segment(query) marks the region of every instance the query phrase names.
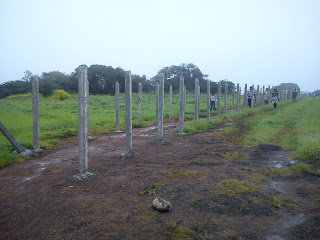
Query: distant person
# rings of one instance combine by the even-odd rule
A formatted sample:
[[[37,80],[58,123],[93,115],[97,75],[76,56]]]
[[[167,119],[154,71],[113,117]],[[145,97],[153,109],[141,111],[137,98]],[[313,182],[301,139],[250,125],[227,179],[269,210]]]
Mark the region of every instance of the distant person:
[[[247,95],[248,105],[250,108],[253,106],[254,101],[255,93],[252,88],[251,86],[249,91],[247,91]]]
[[[293,101],[297,101],[296,100],[298,93],[296,89],[294,89],[292,93],[292,97]]]
[[[264,101],[265,105],[268,105],[269,103],[269,90],[267,87],[266,90],[264,94]]]
[[[217,99],[214,93],[212,93],[212,95],[210,97],[211,104],[210,105],[210,111],[212,111],[212,109],[217,110],[215,106],[215,101],[216,103]]]
[[[278,94],[277,89],[274,89],[272,95],[273,101],[272,102],[274,105],[274,110],[277,111],[277,106],[278,98]]]

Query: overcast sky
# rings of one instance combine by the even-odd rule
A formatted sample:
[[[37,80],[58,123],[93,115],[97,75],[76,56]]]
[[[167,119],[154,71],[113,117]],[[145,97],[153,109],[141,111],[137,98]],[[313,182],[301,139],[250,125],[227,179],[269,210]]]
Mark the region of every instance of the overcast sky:
[[[219,1],[209,0],[109,0],[0,0],[0,83],[22,78],[26,69],[41,76],[42,72],[59,71],[69,74],[81,64],[99,64],[131,70],[133,74],[145,75],[149,78],[153,77],[162,67],[184,63],[193,63],[214,82],[226,79],[242,86],[246,83],[250,85],[277,85],[283,82],[297,83],[305,92],[320,89],[320,0],[223,0]]]

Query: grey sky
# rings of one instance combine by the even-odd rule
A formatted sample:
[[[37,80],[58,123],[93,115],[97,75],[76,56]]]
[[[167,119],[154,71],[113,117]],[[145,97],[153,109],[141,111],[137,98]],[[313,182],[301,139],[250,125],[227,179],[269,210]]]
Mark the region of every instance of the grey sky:
[[[282,82],[295,82],[305,91],[313,91],[320,88],[320,0],[233,0],[209,1],[167,0],[156,1],[150,0],[100,0],[0,0],[0,65],[0,83],[22,78],[26,69],[35,74],[54,70],[69,73],[82,64],[98,64],[122,68],[136,74],[153,77],[162,67],[184,63],[193,63],[199,67],[204,74],[208,74],[211,80],[216,81],[227,79],[242,86],[246,84],[277,85]]]

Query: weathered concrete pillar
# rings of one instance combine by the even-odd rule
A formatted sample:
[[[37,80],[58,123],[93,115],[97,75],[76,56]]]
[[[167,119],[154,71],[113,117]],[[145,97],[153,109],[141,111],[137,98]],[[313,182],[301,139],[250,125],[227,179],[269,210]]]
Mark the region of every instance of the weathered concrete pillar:
[[[211,105],[210,96],[210,80],[207,80],[207,120],[210,120],[210,103]]]
[[[172,85],[170,85],[169,92],[169,119],[172,119]]]
[[[159,110],[159,85],[157,82],[156,87],[156,121],[158,121],[159,115],[158,116]]]
[[[79,69],[78,75],[79,109],[79,164],[79,172],[84,174],[87,170],[88,166],[88,99],[88,86],[87,71],[87,67],[82,65]]]
[[[240,106],[238,105],[240,105],[240,101],[239,96],[240,95],[239,82],[237,85],[237,109],[235,110],[239,111]]]
[[[184,104],[185,100],[184,85],[184,80],[183,76],[180,76],[180,83],[179,87],[180,99],[180,103],[179,120],[179,134],[184,134],[183,130],[184,126]]]
[[[163,116],[164,98],[164,73],[160,74],[159,83],[159,98],[158,115],[158,141],[164,140],[163,139]]]
[[[272,103],[271,102],[271,94],[272,88],[271,90],[270,85],[268,85],[268,104]]]
[[[125,131],[126,137],[126,152],[130,152],[132,149],[132,88],[131,71],[126,71],[125,74],[125,100],[126,120],[126,127]]]
[[[265,90],[265,86],[263,84],[263,88],[262,99],[262,105],[265,105],[264,100]]]
[[[239,103],[240,101],[239,105],[240,107],[243,106],[242,103],[244,101],[241,101],[241,96],[242,90],[240,86],[239,88]]]
[[[232,92],[232,100],[233,98],[232,103],[232,108],[234,108],[235,104],[235,92],[233,87]]]
[[[225,96],[224,105],[224,114],[227,114],[227,95],[228,85],[226,81],[225,83],[225,89],[224,98]]]
[[[138,97],[139,99],[138,112],[139,123],[141,126],[142,122],[142,84],[143,83],[139,82],[138,87]]]
[[[254,85],[252,85],[252,93],[253,91],[252,96],[251,105],[252,109],[254,107],[255,97],[255,93],[254,95],[255,91]]]
[[[120,132],[120,105],[119,101],[120,103],[119,94],[119,84],[120,83],[116,82],[115,87],[115,99],[116,115],[116,131],[119,132]]]
[[[194,106],[194,122],[197,123],[198,123],[198,112],[199,114],[198,106],[199,108],[198,100],[199,100],[198,96],[199,92],[199,81],[197,77],[195,80],[195,91]]]
[[[248,107],[247,92],[247,84],[245,84],[244,93],[244,107],[247,108]]]
[[[92,177],[95,177],[96,175],[87,171],[88,167],[88,138],[89,118],[88,120],[89,115],[88,110],[89,112],[89,86],[88,88],[89,83],[87,77],[87,66],[80,66],[78,69],[78,102],[79,100],[78,107],[78,128],[79,126],[78,135],[78,140],[79,162],[79,174],[75,175],[71,177],[72,179],[81,180]]]
[[[126,152],[120,155],[124,158],[129,157],[138,156],[139,154],[132,151],[132,88],[131,71],[125,71],[125,109],[126,113],[125,118],[126,116],[126,120],[125,127],[126,125],[125,132],[126,137],[125,144],[125,148]]]
[[[40,146],[40,122],[39,103],[39,82],[38,77],[32,77],[32,81],[31,79],[32,85],[32,99],[33,119],[33,150],[34,152],[38,152],[41,151]]]
[[[220,115],[221,107],[221,82],[218,82],[218,100],[217,105],[218,103],[217,109],[218,115]]]
[[[184,91],[183,106],[183,116],[185,116],[185,110],[186,98],[187,90],[185,84],[183,87]]]
[[[200,113],[200,85],[198,85],[198,108],[197,106],[198,110],[198,117]],[[199,83],[198,82],[198,84],[199,84]]]
[[[25,156],[29,156],[33,154],[33,152],[29,150],[22,147],[15,139],[2,123],[0,120],[0,130],[3,134],[8,140],[15,149],[20,153]]]
[[[260,101],[260,89],[258,84],[257,86],[256,98],[257,100],[257,107],[259,107]]]

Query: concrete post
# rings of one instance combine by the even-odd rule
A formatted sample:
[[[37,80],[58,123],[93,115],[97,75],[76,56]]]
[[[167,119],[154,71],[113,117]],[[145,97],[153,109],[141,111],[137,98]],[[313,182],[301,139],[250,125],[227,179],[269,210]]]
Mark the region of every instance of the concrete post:
[[[0,120],[0,130],[3,134],[8,140],[11,144],[17,151],[21,153],[25,151],[25,150],[15,139],[2,123]]]
[[[120,83],[116,82],[115,87],[115,99],[116,115],[116,131],[119,132],[120,132],[120,105],[119,101],[120,103],[119,96],[119,84]]]
[[[169,92],[169,119],[172,119],[172,85],[170,85]]]
[[[159,114],[159,85],[157,82],[156,87],[156,121],[158,121],[159,117],[158,112]]]
[[[139,123],[141,126],[142,122],[142,84],[143,83],[139,82],[138,87],[138,96],[139,100],[138,111]]]
[[[83,173],[87,172],[88,164],[88,109],[88,87],[87,72],[87,68],[86,66],[82,66],[80,67],[79,68],[78,76],[79,106],[79,173]]]
[[[239,107],[240,102],[239,97],[240,94],[239,83],[237,85],[237,109],[235,110],[239,111],[240,105]]]
[[[198,108],[197,106],[198,110],[198,117],[200,113],[200,86],[198,81]]]
[[[225,99],[224,104],[224,114],[227,114],[227,95],[228,85],[226,81],[225,83],[225,91],[224,95]]]
[[[159,97],[158,114],[158,141],[164,140],[163,139],[163,114],[164,96],[164,73],[160,74],[159,83]]]
[[[243,106],[242,105],[243,100],[242,102],[241,100],[241,96],[242,90],[240,86],[239,88],[239,107]]]
[[[183,101],[183,116],[185,116],[185,110],[186,98],[187,90],[185,85],[183,85],[184,92],[182,93],[184,94]]]
[[[247,84],[245,84],[244,93],[244,107],[247,108],[248,107],[247,92]]]
[[[33,146],[34,152],[38,152],[41,151],[40,146],[40,122],[39,103],[39,82],[38,77],[32,77],[32,95],[33,123]]]
[[[265,105],[264,100],[265,90],[265,86],[263,84],[263,88],[262,101],[262,105]]]
[[[271,102],[271,89],[269,84],[268,86],[268,104],[272,103]]]
[[[96,175],[87,171],[88,167],[88,139],[89,117],[89,88],[89,83],[87,77],[87,67],[83,65],[78,68],[78,102],[79,100],[78,109],[78,123],[79,121],[78,128],[79,126],[78,135],[78,140],[79,162],[79,174],[70,177],[75,180],[83,180],[83,179],[95,177]]]
[[[199,108],[198,100],[199,100],[198,96],[199,90],[199,81],[197,77],[195,80],[195,89],[194,104],[194,122],[197,123],[198,123],[198,111],[199,113],[198,106]]]
[[[258,84],[257,86],[256,98],[257,100],[257,107],[259,107],[260,101],[260,89]]]
[[[210,102],[211,104],[210,97],[210,80],[207,80],[207,120],[210,120]]]
[[[220,115],[221,105],[221,82],[219,82],[218,85],[218,100],[217,105],[218,103],[217,109],[218,115]]]
[[[131,75],[131,71],[126,71],[125,74],[125,93],[126,121],[126,127],[125,131],[126,137],[126,152],[130,152],[132,149],[132,86]]]
[[[135,157],[139,155],[139,154],[132,151],[132,88],[131,71],[125,71],[125,109],[126,113],[125,118],[126,118],[125,129],[126,140],[125,141],[125,153],[121,154],[122,159],[123,158],[130,157]]]
[[[232,92],[232,100],[233,98],[232,103],[232,108],[234,108],[235,102],[235,92],[233,87]]]
[[[184,126],[184,105],[185,99],[184,84],[184,80],[183,76],[180,76],[180,83],[179,87],[180,99],[180,103],[179,120],[179,134],[184,134],[183,130]]]
[[[253,91],[252,95],[252,99],[251,102],[252,100],[251,104],[252,109],[254,106],[255,98],[254,94],[255,90],[254,85],[252,85],[252,93]]]

